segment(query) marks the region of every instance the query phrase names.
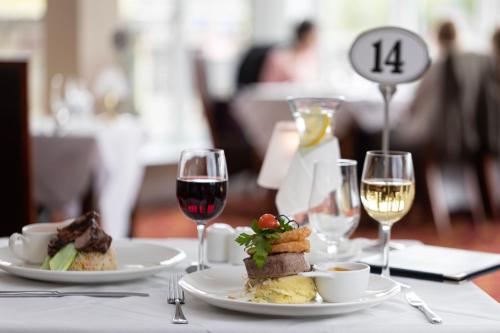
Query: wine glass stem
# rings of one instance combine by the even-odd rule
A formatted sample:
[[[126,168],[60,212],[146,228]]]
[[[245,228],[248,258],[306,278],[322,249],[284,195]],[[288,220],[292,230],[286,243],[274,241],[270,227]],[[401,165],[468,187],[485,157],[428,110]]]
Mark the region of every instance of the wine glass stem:
[[[391,226],[389,225],[383,225],[381,226],[382,232],[381,236],[382,236],[383,256],[382,273],[381,271],[382,276],[386,277],[390,277],[389,258],[390,242],[391,230]]]
[[[330,260],[335,260],[338,253],[338,242],[333,241],[329,241],[327,245],[327,253]]]
[[[205,255],[204,254],[204,235],[205,225],[203,221],[197,221],[198,241],[199,245],[198,252],[198,271],[203,270],[204,268]]]

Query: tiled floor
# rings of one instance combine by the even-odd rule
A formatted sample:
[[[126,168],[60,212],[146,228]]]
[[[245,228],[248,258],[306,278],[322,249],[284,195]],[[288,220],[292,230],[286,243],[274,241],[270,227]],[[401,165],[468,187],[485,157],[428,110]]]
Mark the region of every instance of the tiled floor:
[[[432,224],[425,224],[414,219],[406,223],[398,223],[393,229],[393,238],[408,239],[418,239],[428,244],[500,253],[500,221],[485,223],[474,228],[469,221],[455,222],[453,232],[444,236],[438,236]],[[176,206],[167,207],[143,210],[138,211],[134,232],[134,237],[151,237],[155,238],[172,237],[196,237],[196,226],[180,212]],[[498,301],[500,301],[500,271],[474,279],[477,284]],[[241,225],[248,225],[251,218],[247,214],[239,214],[229,211],[223,213],[217,220],[236,226]],[[376,228],[369,221],[362,221],[354,236],[375,238],[377,234]]]

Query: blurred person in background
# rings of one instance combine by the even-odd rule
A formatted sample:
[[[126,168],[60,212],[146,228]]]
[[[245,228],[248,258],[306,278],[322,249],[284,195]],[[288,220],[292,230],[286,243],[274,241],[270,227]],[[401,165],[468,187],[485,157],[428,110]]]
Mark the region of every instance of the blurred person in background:
[[[478,150],[479,140],[475,125],[476,113],[476,103],[483,69],[486,61],[483,56],[471,53],[464,53],[460,50],[456,27],[452,21],[447,20],[440,23],[437,30],[437,39],[439,47],[439,55],[424,76],[417,90],[413,101],[410,106],[410,118],[396,135],[403,142],[418,146],[423,143],[427,143],[433,159],[441,161],[464,161]]]
[[[395,135],[398,142],[412,147],[424,156],[425,174],[433,216],[438,227],[448,228],[450,224],[450,211],[470,211],[474,220],[478,222],[484,218],[484,211],[479,186],[478,171],[480,167],[478,158],[480,142],[476,124],[477,118],[477,104],[486,57],[472,53],[465,53],[460,50],[456,26],[452,21],[448,20],[439,23],[437,31],[437,39],[439,47],[439,55],[422,79],[410,108],[410,118],[401,125],[399,130]]]
[[[500,28],[497,28],[492,37],[491,44],[491,56],[485,69],[484,69],[480,92],[477,103],[477,124],[481,142],[480,150],[481,158],[476,159],[482,164],[478,170],[480,175],[483,195],[488,198],[489,209],[494,217],[500,217],[500,164],[499,160],[500,154]]]
[[[481,91],[477,106],[478,114],[478,131],[481,137],[481,146],[483,154],[497,158],[500,156],[500,28],[497,28],[492,37],[491,44],[492,53],[487,66],[484,72],[484,78],[482,82]]]
[[[305,20],[297,25],[295,29],[293,44],[287,47],[275,47],[270,51],[265,60],[260,76],[260,82],[314,82],[318,77],[318,70],[316,53],[317,35],[316,27],[313,22]]]

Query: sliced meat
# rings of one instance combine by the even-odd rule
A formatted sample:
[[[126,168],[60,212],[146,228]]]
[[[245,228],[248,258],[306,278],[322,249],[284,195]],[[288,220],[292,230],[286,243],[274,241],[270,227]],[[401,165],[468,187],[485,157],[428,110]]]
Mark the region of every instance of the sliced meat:
[[[97,252],[106,253],[110,246],[112,238],[103,231],[99,226],[95,224],[88,228],[85,232],[75,239],[75,248],[80,251],[87,252]]]
[[[262,269],[259,269],[255,264],[251,257],[244,259],[244,261],[249,278],[253,279],[258,278],[274,278],[292,275],[302,272],[310,271],[311,267],[305,258],[304,253],[281,253],[277,254],[272,254],[267,257],[266,263]]]
[[[85,214],[76,219],[75,221],[65,227],[58,230],[58,234],[49,242],[48,249],[49,256],[53,256],[63,247],[69,243],[75,242],[75,248],[80,251],[89,252],[97,251],[103,253],[107,252],[113,239],[102,230],[99,224],[100,217],[98,213],[94,211]]]
[[[107,252],[111,245],[112,239],[112,237],[108,235],[100,228],[97,230],[97,234],[96,239],[88,248],[83,249],[83,251],[90,252],[94,251],[98,252],[105,253]]]
[[[74,240],[76,250],[80,250],[91,244],[96,240],[95,232],[95,228],[96,227],[92,226],[88,228],[87,228],[83,233]]]

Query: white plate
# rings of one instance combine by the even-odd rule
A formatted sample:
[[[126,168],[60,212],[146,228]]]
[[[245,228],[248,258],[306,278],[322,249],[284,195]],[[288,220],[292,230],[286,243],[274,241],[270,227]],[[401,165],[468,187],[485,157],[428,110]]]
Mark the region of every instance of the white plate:
[[[190,274],[183,277],[179,283],[185,292],[206,302],[215,306],[227,309],[232,310],[256,314],[285,316],[306,316],[329,315],[352,312],[368,308],[376,305],[396,295],[400,292],[400,286],[393,281],[377,275],[370,275],[369,285],[364,297],[350,302],[334,303],[318,302],[306,304],[271,304],[255,303],[248,301],[228,298],[228,295],[234,294],[242,291],[246,277],[246,272],[244,267],[218,267]]]
[[[52,271],[39,269],[39,266],[28,264],[14,257],[7,246],[0,247],[0,268],[11,274],[31,279],[53,282],[78,283],[94,283],[113,282],[131,280],[151,276],[159,272],[168,267],[175,265],[184,259],[186,255],[183,251],[171,247],[149,243],[130,241],[114,241],[112,245],[116,252],[119,269],[114,271],[87,271],[83,272],[77,271]]]

